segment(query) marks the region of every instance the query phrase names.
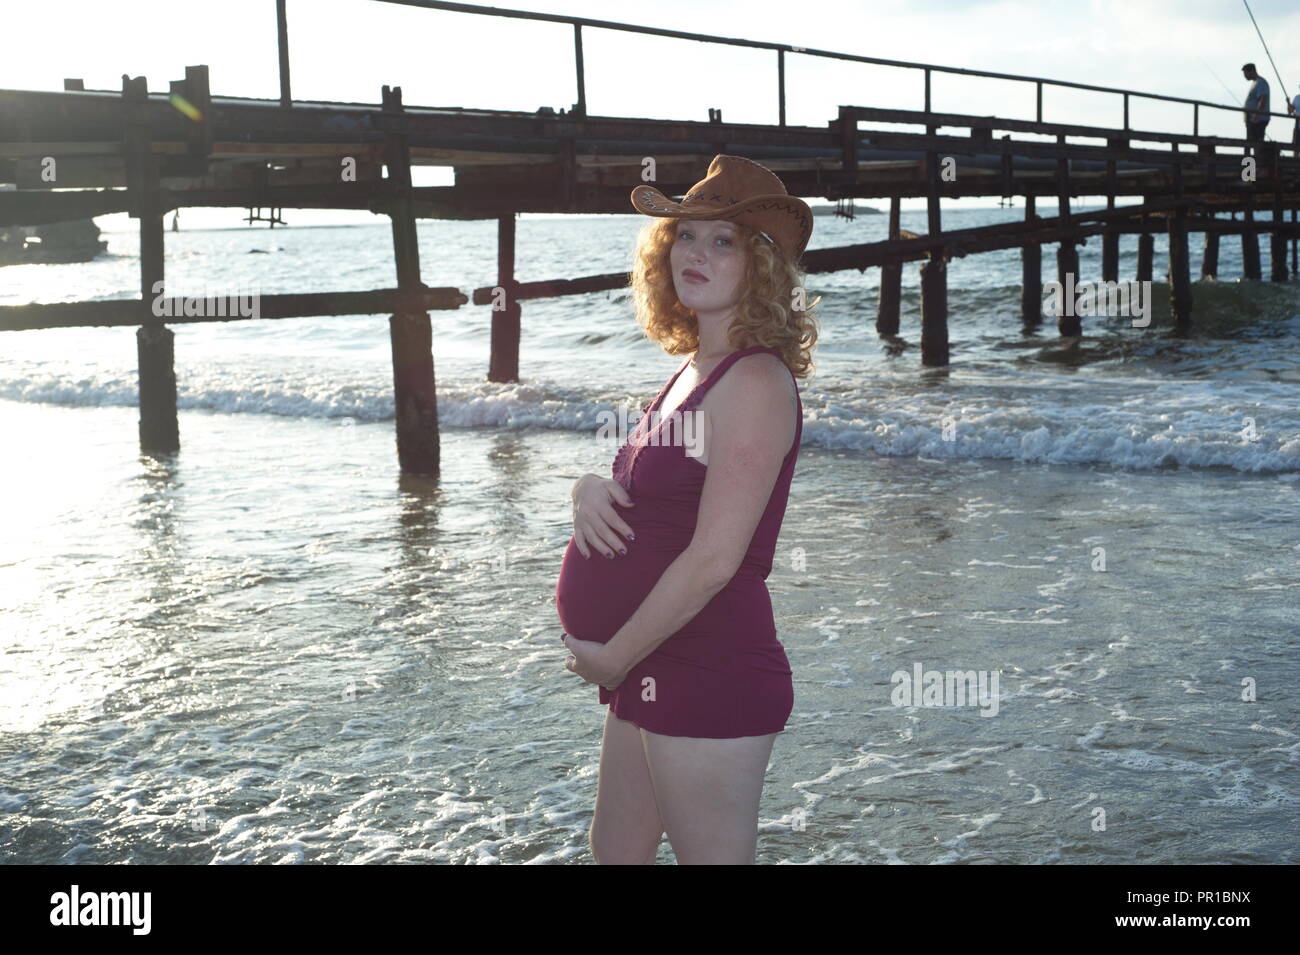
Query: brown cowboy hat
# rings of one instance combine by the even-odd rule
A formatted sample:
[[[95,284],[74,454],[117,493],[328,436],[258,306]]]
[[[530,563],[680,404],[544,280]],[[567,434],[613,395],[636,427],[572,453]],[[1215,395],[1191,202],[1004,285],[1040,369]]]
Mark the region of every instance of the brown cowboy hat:
[[[806,247],[812,232],[813,218],[810,207],[801,199],[789,195],[780,179],[769,169],[745,157],[718,154],[712,161],[705,178],[693,186],[680,202],[672,201],[656,188],[641,184],[631,191],[631,204],[639,212],[650,216],[700,220],[730,220],[755,228],[784,251],[792,262],[797,261]]]

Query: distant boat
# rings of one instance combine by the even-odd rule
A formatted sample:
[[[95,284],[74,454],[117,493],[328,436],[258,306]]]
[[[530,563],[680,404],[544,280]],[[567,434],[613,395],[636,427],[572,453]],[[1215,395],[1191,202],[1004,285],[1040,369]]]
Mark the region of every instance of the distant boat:
[[[27,227],[0,228],[0,265],[43,263],[71,263],[91,261],[107,248],[107,242],[99,238],[100,230],[91,218]]]

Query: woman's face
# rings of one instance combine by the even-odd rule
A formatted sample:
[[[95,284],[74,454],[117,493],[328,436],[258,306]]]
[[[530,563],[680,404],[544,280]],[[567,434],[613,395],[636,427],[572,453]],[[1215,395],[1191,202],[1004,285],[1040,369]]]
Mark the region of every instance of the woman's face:
[[[671,248],[670,261],[677,294],[682,305],[698,314],[730,309],[737,302],[746,258],[734,224],[723,220],[681,220],[676,225],[676,238]],[[702,276],[705,281],[696,280],[694,273]]]

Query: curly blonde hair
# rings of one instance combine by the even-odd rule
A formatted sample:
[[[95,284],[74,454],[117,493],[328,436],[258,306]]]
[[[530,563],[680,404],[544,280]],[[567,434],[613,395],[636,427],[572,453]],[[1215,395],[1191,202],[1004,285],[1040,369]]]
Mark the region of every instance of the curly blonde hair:
[[[746,253],[740,294],[727,336],[734,349],[761,346],[776,348],[795,378],[806,378],[814,368],[811,353],[819,335],[815,307],[821,300],[820,296],[800,310],[793,307],[796,288],[804,295],[804,274],[785,253],[754,229],[735,221],[737,243]],[[677,295],[669,256],[677,235],[678,218],[654,217],[641,230],[633,255],[630,287],[635,297],[637,323],[671,355],[696,351],[699,346],[698,321],[693,311],[682,305]]]

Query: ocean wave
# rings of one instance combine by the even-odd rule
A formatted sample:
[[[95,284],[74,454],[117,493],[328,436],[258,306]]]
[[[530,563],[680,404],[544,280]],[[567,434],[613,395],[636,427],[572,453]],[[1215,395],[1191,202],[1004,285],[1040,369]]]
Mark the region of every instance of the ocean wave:
[[[996,458],[1053,464],[1099,464],[1132,469],[1225,468],[1252,473],[1300,471],[1300,412],[1293,386],[1274,382],[1151,382],[1145,387],[1134,379],[1068,383],[1026,374],[1011,388],[1007,382],[963,383],[948,393],[868,386],[855,394],[803,386],[804,447],[936,459]],[[523,431],[533,429],[587,432],[613,453],[641,414],[646,396],[609,394],[593,397],[558,382],[500,384],[442,385],[437,398],[441,429],[492,428]],[[179,410],[383,422],[394,418],[391,384],[347,376],[328,382],[313,373],[232,383],[221,380],[178,387]],[[0,378],[0,399],[70,406],[136,406],[138,389],[133,379],[108,373],[79,376],[47,374],[33,368],[28,376]]]

